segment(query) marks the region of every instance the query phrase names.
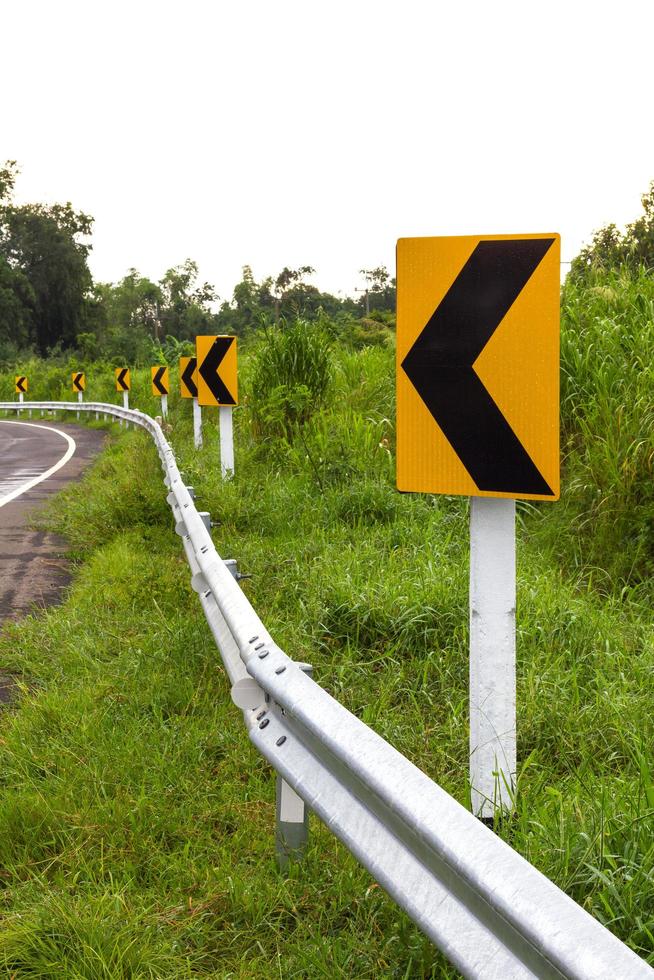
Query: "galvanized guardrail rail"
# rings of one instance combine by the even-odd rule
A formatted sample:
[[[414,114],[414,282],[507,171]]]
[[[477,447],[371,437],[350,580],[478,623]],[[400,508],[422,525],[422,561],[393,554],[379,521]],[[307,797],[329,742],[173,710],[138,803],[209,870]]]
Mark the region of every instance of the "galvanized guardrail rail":
[[[302,800],[334,833],[464,976],[492,980],[517,980],[521,978],[578,978],[582,980],[653,980],[654,972],[646,963],[389,744],[336,701],[277,646],[214,547],[209,530],[179,472],[172,450],[156,420],[140,412],[102,403],[0,402],[0,410],[70,411],[102,414],[143,428],[151,434],[160,456],[170,504],[192,573],[192,580],[232,684],[232,698],[242,710],[250,739],[283,779],[278,800],[278,837],[292,849],[302,844],[305,815]]]

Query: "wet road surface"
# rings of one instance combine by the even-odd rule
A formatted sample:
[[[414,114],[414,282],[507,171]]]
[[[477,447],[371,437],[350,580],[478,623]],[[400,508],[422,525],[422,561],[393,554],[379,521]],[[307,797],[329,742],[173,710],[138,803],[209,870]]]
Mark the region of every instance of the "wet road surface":
[[[103,432],[71,424],[34,419],[31,425],[0,420],[0,632],[5,622],[19,618],[37,607],[42,608],[58,600],[69,579],[65,557],[66,543],[64,539],[48,532],[31,530],[29,526],[39,507],[68,483],[75,480],[102,448],[105,437]],[[68,454],[69,458],[50,476],[30,488],[30,484],[41,475],[57,465]]]

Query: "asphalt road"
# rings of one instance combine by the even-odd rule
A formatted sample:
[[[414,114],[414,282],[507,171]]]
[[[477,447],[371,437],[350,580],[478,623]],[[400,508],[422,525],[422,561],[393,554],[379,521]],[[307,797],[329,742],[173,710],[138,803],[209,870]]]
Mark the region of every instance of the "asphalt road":
[[[34,418],[31,423],[0,420],[0,631],[4,622],[17,619],[35,608],[50,605],[59,599],[63,588],[69,581],[65,557],[66,543],[64,539],[48,532],[31,530],[29,526],[40,506],[71,481],[75,480],[101,449],[105,436],[101,431],[64,423],[51,423]],[[31,486],[41,476],[62,461],[68,454],[68,459],[47,478]]]

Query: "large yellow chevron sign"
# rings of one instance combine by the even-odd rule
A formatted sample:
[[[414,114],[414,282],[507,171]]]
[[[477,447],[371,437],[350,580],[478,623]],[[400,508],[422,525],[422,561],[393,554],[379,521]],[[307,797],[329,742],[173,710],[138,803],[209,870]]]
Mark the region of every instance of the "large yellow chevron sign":
[[[404,491],[531,499],[559,499],[559,329],[560,237],[555,234],[400,239],[397,249],[397,486]]]
[[[197,377],[198,398],[200,406],[234,406],[238,404],[237,354],[237,340],[236,336],[207,335],[196,337]]]

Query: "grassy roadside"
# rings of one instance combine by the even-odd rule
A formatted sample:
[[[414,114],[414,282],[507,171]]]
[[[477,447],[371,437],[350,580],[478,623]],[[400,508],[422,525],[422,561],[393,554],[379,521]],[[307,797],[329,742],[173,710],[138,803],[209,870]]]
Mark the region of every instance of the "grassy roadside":
[[[0,869],[0,966],[7,976],[84,978],[181,977],[455,977],[451,969],[328,833],[314,821],[308,861],[284,879],[273,866],[273,777],[247,741],[197,602],[165,499],[158,459],[146,436],[123,432],[82,481],[58,499],[48,523],[68,537],[80,562],[67,603],[6,630],[0,637],[0,663],[24,679],[20,704],[0,718]],[[237,479],[224,487],[219,481],[215,432],[207,422],[205,450],[193,451],[189,406],[172,403],[173,440],[184,475],[219,525],[214,534],[219,552],[254,575],[244,588],[274,636],[287,653],[313,662],[318,681],[463,802],[467,795],[467,542],[465,501],[396,495],[392,488],[392,351],[366,351],[336,357],[329,399],[295,439],[280,435],[279,396],[273,392],[256,428],[247,407],[236,412]],[[593,369],[589,359],[575,371],[571,339],[563,364],[578,381],[564,389],[568,490],[559,509],[520,507],[518,609],[520,783],[515,823],[503,830],[515,847],[642,955],[654,962],[654,820],[652,687],[654,642],[647,564],[647,459],[637,446],[645,398],[627,403],[625,388],[609,383],[604,395],[625,398],[621,472],[629,478],[630,506],[611,499],[597,514],[591,488],[610,480],[606,403],[578,395]],[[596,345],[606,337],[604,362],[619,379],[621,359],[630,360],[604,306],[585,319],[583,329]],[[629,578],[618,541],[637,541],[641,578]],[[577,434],[592,429],[599,451]],[[610,514],[621,522],[616,540]],[[617,305],[617,323],[630,304]]]
[[[146,437],[130,433],[109,449],[82,483],[58,500],[53,521],[69,537],[81,562],[67,603],[5,630],[0,641],[1,662],[24,679],[20,704],[1,718],[2,794],[0,800],[0,862],[2,869],[0,963],[3,974],[18,977],[253,977],[275,971],[284,976],[427,976],[439,958],[333,839],[316,824],[308,863],[289,878],[278,875],[273,860],[273,782],[266,766],[249,745],[188,580],[188,573],[165,502],[158,460]]]
[[[25,679],[20,707],[2,717],[0,827],[2,877],[0,963],[8,976],[24,977],[254,977],[275,972],[284,977],[448,977],[453,972],[337,843],[316,822],[307,863],[284,880],[273,867],[273,778],[248,744],[198,607],[164,499],[157,456],[144,435],[128,433],[109,449],[81,484],[60,498],[52,518],[83,560],[67,603],[6,630],[0,643],[1,662]],[[182,451],[182,466],[221,525],[216,534],[222,554],[235,554],[254,577],[247,587],[255,606],[289,654],[312,658],[320,681],[461,800],[466,797],[465,541],[460,531],[463,504],[400,497],[395,509],[351,507],[350,517],[334,521],[335,496],[317,497],[312,483],[296,474],[283,478],[259,467],[255,452],[243,454],[241,479],[219,488],[206,456]],[[538,558],[523,538],[520,587],[521,787],[512,844],[641,952],[652,948],[652,785],[647,769],[651,629],[649,618],[570,587],[553,570],[538,570]]]

